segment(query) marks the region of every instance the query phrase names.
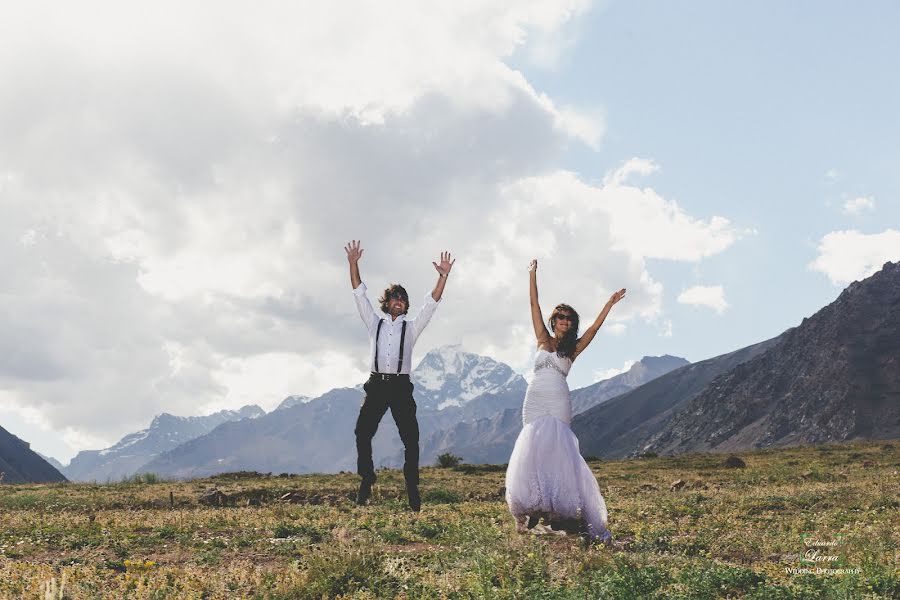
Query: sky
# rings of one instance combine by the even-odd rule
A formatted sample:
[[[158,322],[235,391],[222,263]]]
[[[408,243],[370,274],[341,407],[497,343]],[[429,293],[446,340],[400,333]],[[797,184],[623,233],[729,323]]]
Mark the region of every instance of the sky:
[[[315,395],[364,381],[368,368],[366,333],[352,299],[344,244],[358,238],[366,250],[359,268],[373,298],[390,281],[409,289],[414,313],[437,280],[432,262],[448,249],[456,259],[440,307],[416,346],[414,362],[436,347],[452,343],[527,371],[535,347],[528,306],[528,262],[537,258],[540,301],[546,315],[559,301],[574,305],[585,328],[619,287],[629,290],[570,373],[570,388],[581,387],[619,372],[643,356],[670,354],[698,361],[776,336],[836,298],[843,287],[900,257],[900,80],[896,67],[900,10],[897,3],[652,1],[531,1],[520,2],[394,3],[166,2],[5,3],[0,34],[0,425],[31,443],[33,449],[66,462],[79,450],[106,447],[163,412],[192,416],[255,403],[270,411],[288,394]]]

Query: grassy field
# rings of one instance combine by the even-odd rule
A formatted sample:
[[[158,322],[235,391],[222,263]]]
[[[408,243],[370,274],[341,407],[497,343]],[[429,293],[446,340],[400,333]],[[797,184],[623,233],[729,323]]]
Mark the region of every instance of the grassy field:
[[[107,484],[0,485],[0,597],[5,598],[697,598],[900,598],[897,549],[900,545],[900,442],[827,446],[742,453],[747,468],[724,468],[722,454],[591,462],[610,509],[610,527],[617,540],[612,548],[592,546],[579,536],[517,535],[503,499],[504,467],[423,468],[423,511],[417,515],[406,511],[401,472],[381,470],[371,507],[357,508],[351,501],[358,479],[352,474],[293,476],[235,474],[185,482],[146,480]],[[204,506],[199,497],[215,486],[225,495],[224,506]],[[294,504],[278,500],[286,492],[294,492]],[[673,491],[671,484],[680,478],[686,485]]]

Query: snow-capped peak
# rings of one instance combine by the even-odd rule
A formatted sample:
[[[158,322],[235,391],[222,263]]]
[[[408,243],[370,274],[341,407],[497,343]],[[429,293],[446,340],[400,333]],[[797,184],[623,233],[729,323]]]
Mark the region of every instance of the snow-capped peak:
[[[310,397],[299,395],[292,395],[285,398],[274,410],[279,410],[289,408],[296,405],[307,403],[312,399]]]
[[[417,402],[433,407],[442,408],[463,404],[472,399],[487,393],[499,393],[521,378],[510,367],[491,358],[464,351],[461,345],[455,344],[434,349],[429,351],[412,373],[412,378],[415,385]]]

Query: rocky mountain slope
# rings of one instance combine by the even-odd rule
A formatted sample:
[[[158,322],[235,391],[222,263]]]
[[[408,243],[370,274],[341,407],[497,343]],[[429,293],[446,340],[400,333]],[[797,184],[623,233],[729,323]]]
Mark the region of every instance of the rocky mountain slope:
[[[900,263],[886,263],[878,273],[845,289],[836,300],[776,338],[722,356],[685,367],[586,412],[573,419],[573,428],[580,439],[583,453],[614,458],[649,452],[678,453],[697,451],[724,451],[861,439],[900,438]]]
[[[571,392],[572,406],[572,414],[576,415],[586,411],[608,400],[638,387],[680,367],[690,364],[686,359],[669,355],[661,356],[644,356],[641,360],[634,363],[626,372]]]
[[[582,455],[620,458],[642,451],[650,437],[666,425],[671,415],[702,390],[716,377],[763,352],[778,342],[779,337],[726,354],[684,366],[573,417],[572,428],[579,439]]]
[[[886,263],[880,271],[865,280],[851,284],[831,303],[782,336],[781,342],[762,354],[715,379],[648,441],[647,448],[656,452],[721,451],[853,440],[900,438],[900,263]]]
[[[30,448],[30,444],[0,427],[0,471],[3,475],[0,484],[19,483],[57,482],[67,481],[65,476]]]

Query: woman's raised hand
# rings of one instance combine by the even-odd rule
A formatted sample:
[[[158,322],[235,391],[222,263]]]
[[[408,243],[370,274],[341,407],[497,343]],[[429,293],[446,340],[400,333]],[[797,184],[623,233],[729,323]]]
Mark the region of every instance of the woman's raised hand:
[[[536,272],[537,268],[537,260],[535,259],[531,259],[533,260],[529,263],[528,270],[530,272]]]
[[[608,304],[611,306],[615,305],[618,302],[624,297],[626,293],[626,289],[625,288],[613,293],[610,298]]]

